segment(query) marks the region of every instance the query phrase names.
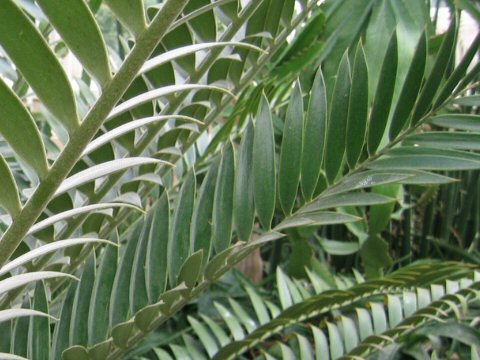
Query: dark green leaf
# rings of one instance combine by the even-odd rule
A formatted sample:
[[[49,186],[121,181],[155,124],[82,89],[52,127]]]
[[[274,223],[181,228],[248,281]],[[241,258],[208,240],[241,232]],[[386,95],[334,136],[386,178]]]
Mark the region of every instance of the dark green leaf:
[[[334,88],[332,98],[330,109],[330,115],[328,121],[325,155],[325,171],[329,183],[333,183],[342,165],[345,149],[346,130],[347,124],[350,87],[350,69],[347,51],[345,53],[338,68],[337,77]]]
[[[260,222],[264,228],[270,229],[274,211],[276,195],[275,154],[275,145],[273,133],[272,119],[269,105],[267,99],[262,94],[256,118],[254,142],[253,155],[253,159],[254,195],[255,205]]]
[[[30,323],[28,335],[29,340],[28,355],[29,359],[50,360],[50,321],[48,317],[32,316],[30,319]],[[33,309],[48,314],[48,306],[45,288],[43,282],[36,282],[35,291],[33,299]]]
[[[421,134],[413,135],[406,138],[402,143],[406,145],[415,145],[435,147],[443,148],[443,149],[447,148],[463,150],[480,150],[480,133],[440,132],[427,132]]]
[[[368,70],[362,44],[359,43],[356,51],[352,77],[352,85],[350,91],[348,119],[347,124],[346,145],[346,154],[347,162],[350,168],[354,168],[361,154],[365,139],[368,111]]]
[[[90,345],[96,344],[106,339],[108,334],[110,298],[113,286],[115,275],[117,269],[118,247],[113,245],[108,245],[105,248],[95,281],[93,286],[93,290],[90,303],[90,310],[88,316],[88,340]]]
[[[180,270],[178,277],[177,283],[182,284],[180,283],[184,282],[186,286],[190,291],[195,286],[201,272],[201,268],[203,259],[203,250],[199,250],[191,255],[187,259]]]
[[[147,285],[147,290],[150,302],[153,303],[157,301],[161,293],[166,290],[167,274],[167,252],[164,250],[167,248],[168,242],[170,215],[169,199],[166,190],[158,202],[150,212],[148,216],[153,218],[149,232],[147,255],[145,271],[145,277]]]
[[[191,243],[194,251],[203,250],[204,254],[204,260],[206,263],[210,256],[212,241],[212,230],[213,208],[214,197],[216,181],[220,159],[218,156],[217,158],[213,160],[207,174],[202,183],[196,203],[192,219],[191,238]]]
[[[172,226],[172,230],[169,238],[167,250],[168,257],[169,279],[172,287],[176,284],[178,274],[183,264],[187,258],[190,252],[190,226],[194,203],[196,180],[193,168],[188,174],[178,195]]]
[[[59,321],[55,324],[55,328],[53,336],[53,343],[52,347],[54,359],[60,359],[62,353],[69,345],[69,341],[70,325],[73,305],[75,297],[77,285],[77,282],[71,282],[69,286],[63,301],[61,308],[61,312],[59,317]]]
[[[448,114],[444,115],[440,115],[432,118],[428,122],[434,125],[443,127],[461,130],[467,130],[480,132],[480,116],[476,115],[462,114]]]
[[[456,18],[453,16],[449,29],[445,35],[440,49],[438,53],[434,64],[429,76],[422,89],[413,112],[412,119],[412,125],[416,124],[429,110],[431,106],[431,103],[440,85],[451,57],[454,51],[456,34]]]
[[[392,263],[392,259],[389,253],[388,244],[382,238],[377,235],[371,235],[362,245],[360,252],[367,276],[370,278],[375,278],[379,276],[383,268],[389,267]]]
[[[285,214],[290,214],[294,204],[297,193],[300,176],[302,155],[303,137],[303,104],[302,93],[299,82],[297,82],[291,96],[287,110],[284,126],[280,157],[279,172],[278,176],[280,204]]]
[[[237,164],[237,174],[235,177],[234,202],[234,211],[236,231],[240,240],[247,242],[250,238],[252,230],[255,213],[253,188],[254,184],[253,179],[253,150],[254,132],[253,125],[250,121],[246,128],[241,141]]]
[[[426,34],[424,32],[420,38],[418,43],[411,63],[409,68],[399,97],[392,118],[389,133],[390,139],[395,139],[406,123],[413,108],[423,80],[426,62],[427,46]]]
[[[305,130],[302,157],[301,186],[304,197],[308,200],[312,198],[320,173],[324,150],[325,143],[327,116],[327,102],[325,85],[321,68],[319,68],[315,77],[310,96],[309,105],[305,122]]]
[[[74,301],[72,309],[73,309],[70,325],[70,340],[69,338],[70,345],[81,345],[86,346],[88,343],[88,321],[87,321],[90,308],[91,295],[93,290],[95,277],[96,263],[95,253],[93,253],[86,262],[78,287],[77,287]]]
[[[398,59],[397,35],[395,30],[390,40],[389,44],[382,66],[370,117],[368,136],[368,149],[369,153],[373,153],[378,149],[383,137],[387,123],[392,101],[396,78]]]
[[[218,253],[222,251],[228,247],[230,243],[232,230],[232,223],[233,195],[235,172],[235,163],[233,146],[230,141],[223,150],[222,158],[220,164],[219,171],[216,183],[213,208],[213,243],[215,251]]]

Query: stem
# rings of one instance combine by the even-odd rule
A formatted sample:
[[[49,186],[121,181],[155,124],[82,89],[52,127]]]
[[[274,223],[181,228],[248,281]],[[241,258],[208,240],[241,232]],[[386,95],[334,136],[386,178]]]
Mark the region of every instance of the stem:
[[[31,226],[32,226],[54,196],[56,190],[68,175],[81,156],[83,151],[98,131],[105,119],[127,89],[146,60],[166,33],[171,25],[180,14],[188,0],[168,0],[156,16],[149,27],[140,37],[117,74],[106,86],[101,96],[79,127],[71,137],[67,145],[55,162],[46,176],[40,183],[36,190],[6,232],[0,242],[0,267],[5,264],[22,241]]]

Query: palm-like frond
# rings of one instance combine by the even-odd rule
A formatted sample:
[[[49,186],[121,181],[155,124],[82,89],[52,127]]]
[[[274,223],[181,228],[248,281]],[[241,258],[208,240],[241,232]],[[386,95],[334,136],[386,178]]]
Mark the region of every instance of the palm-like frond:
[[[240,358],[249,350],[253,353],[260,353],[266,358],[294,358],[341,359],[365,358],[393,344],[400,344],[408,338],[407,334],[421,332],[422,327],[452,318],[462,321],[469,309],[473,311],[478,299],[478,272],[467,266],[452,263],[443,265],[437,264],[415,264],[393,273],[380,280],[364,282],[342,290],[327,289],[311,294],[312,283],[307,285],[296,282],[281,272],[277,272],[278,304],[273,303],[261,297],[251,285],[246,286],[249,301],[242,304],[230,298],[228,306],[215,303],[218,316],[201,314],[201,318],[188,317],[195,339],[183,338],[189,346],[183,345],[185,353],[195,358],[192,348],[196,343],[200,356],[219,359]],[[175,359],[180,345],[176,344],[177,350],[172,349]],[[213,316],[221,321],[214,321]]]

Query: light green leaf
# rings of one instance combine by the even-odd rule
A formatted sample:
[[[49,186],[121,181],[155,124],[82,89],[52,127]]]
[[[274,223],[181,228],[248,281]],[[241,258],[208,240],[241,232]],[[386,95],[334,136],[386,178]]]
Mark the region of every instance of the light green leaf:
[[[232,97],[236,97],[231,92],[224,88],[216,86],[195,84],[185,84],[183,85],[172,85],[148,91],[127,100],[115,107],[110,113],[106,119],[107,122],[118,116],[139,106],[161,97],[179,92],[193,90],[208,90],[222,92]]]
[[[276,195],[275,146],[273,131],[272,119],[269,105],[266,97],[262,95],[256,117],[253,156],[253,161],[254,195],[255,205],[260,222],[264,228],[270,229],[274,211]]]
[[[71,50],[90,74],[98,80],[100,84],[105,85],[111,78],[106,47],[98,25],[94,17],[89,8],[84,1],[75,1],[66,6],[62,0],[39,0],[38,3],[54,27]]]
[[[387,123],[392,101],[395,85],[398,60],[397,35],[396,31],[394,31],[389,43],[387,51],[383,61],[374,101],[373,104],[370,117],[368,135],[368,150],[370,154],[374,153],[378,148],[383,137]]]
[[[280,302],[282,309],[285,309],[289,307],[293,304],[293,302],[289,289],[287,281],[287,277],[281,269],[280,267],[277,267],[276,273],[276,277],[277,289]]]
[[[346,130],[347,126],[350,85],[350,69],[347,52],[345,52],[339,65],[335,85],[333,92],[328,123],[326,143],[325,154],[325,161],[324,165],[327,178],[330,184],[334,181],[342,165],[345,149]]]
[[[219,303],[215,302],[214,305],[217,310],[229,329],[233,336],[233,337],[236,341],[240,340],[244,338],[245,334],[239,322],[235,316],[231,313],[232,312]]]
[[[13,0],[4,0],[0,10],[1,23],[0,21],[0,44],[17,67],[45,106],[67,129],[71,135],[78,128],[79,124],[73,93],[67,78],[60,64],[46,42],[32,23],[15,3]]]
[[[432,118],[428,122],[434,125],[443,127],[461,130],[474,131],[480,132],[480,116],[476,115],[462,114],[448,114],[444,115],[440,115]]]
[[[9,87],[0,78],[0,97],[2,100],[2,105],[0,108],[0,135],[4,138],[19,157],[23,161],[33,169],[37,174],[41,178],[45,177],[48,171],[48,166],[44,146],[38,130],[32,117],[21,101]]]
[[[38,316],[51,317],[49,314],[35,310],[15,308],[16,309],[11,309],[1,310],[0,313],[0,322],[8,321],[14,319],[21,317],[34,316]]]
[[[51,359],[50,354],[50,324],[49,317],[40,317],[36,316],[30,318],[28,349],[28,358],[32,359],[47,360]],[[37,282],[35,288],[33,299],[33,309],[43,313],[48,313],[48,306],[45,288],[42,282]]]
[[[112,244],[110,241],[93,238],[77,238],[75,239],[61,240],[57,241],[44,245],[38,247],[16,258],[2,267],[0,270],[0,276],[6,274],[17,267],[24,265],[45,255],[65,248],[73,246],[82,244],[95,243],[101,243]]]
[[[361,42],[358,43],[353,68],[351,90],[350,88],[349,104],[346,139],[346,156],[347,162],[350,168],[354,168],[361,154],[364,144],[367,125],[368,107],[369,103],[368,86],[368,71],[364,51]]]
[[[87,205],[62,212],[51,216],[37,223],[30,228],[27,234],[33,234],[50,226],[60,221],[66,220],[70,218],[75,216],[89,213],[100,212],[103,210],[108,209],[119,207],[126,207],[142,211],[142,209],[136,206],[125,203],[101,203],[99,204]]]
[[[315,347],[315,355],[317,359],[322,359],[329,360],[329,349],[326,336],[325,335],[323,331],[322,331],[318,328],[314,326],[310,326],[313,334]]]
[[[406,138],[402,143],[406,145],[415,145],[454,149],[467,150],[480,150],[480,132],[476,133],[471,132],[467,133],[454,132],[436,132],[432,131],[429,132],[413,135]]]
[[[3,360],[28,360],[27,358],[20,356],[12,354],[2,353],[0,353],[0,358]]]
[[[312,87],[305,123],[304,141],[302,155],[301,187],[304,197],[308,200],[312,198],[320,173],[324,150],[326,133],[327,115],[327,104],[325,84],[321,68],[318,68]]]
[[[168,237],[170,225],[170,212],[169,201],[167,192],[164,192],[157,203],[154,208],[150,210],[149,216],[153,218],[149,233],[148,245],[145,272],[145,276],[150,303],[156,302],[159,298],[160,294],[166,289],[167,275],[167,253],[165,250],[168,245]]]
[[[93,152],[109,142],[122,136],[132,131],[141,127],[155,123],[161,122],[165,122],[171,119],[176,119],[197,124],[202,124],[201,122],[193,118],[188,116],[178,115],[159,115],[140,119],[131,121],[117,127],[107,132],[91,141],[88,145],[83,152],[82,156],[85,156]]]
[[[218,351],[218,347],[215,340],[210,333],[206,327],[200,322],[193,317],[188,315],[187,319],[190,324],[197,335],[201,341],[207,352],[209,357],[213,357],[216,352]]]
[[[178,195],[177,196],[176,208],[173,219],[172,228],[168,242],[167,252],[168,258],[169,278],[171,286],[177,285],[177,276],[183,264],[187,258],[190,252],[190,224],[192,216],[194,203],[196,182],[195,174],[193,168],[188,174]]]
[[[342,337],[337,326],[327,321],[326,323],[328,332],[329,343],[330,347],[330,353],[331,359],[337,359],[343,355],[344,351]]]
[[[201,272],[201,267],[203,259],[203,250],[199,250],[187,258],[182,266],[178,275],[177,283],[185,283],[186,287],[190,290],[194,288]]]
[[[130,32],[137,38],[142,34],[147,27],[144,10],[144,6],[142,0],[104,0],[104,1],[112,11],[116,14],[123,25],[127,27]]]
[[[471,159],[463,158],[460,156],[446,156],[441,154],[437,155],[427,155],[419,154],[414,157],[407,155],[400,155],[383,157],[373,162],[369,167],[373,169],[413,169],[436,170],[474,170],[480,168],[480,161],[476,161]]]
[[[21,205],[20,201],[17,187],[14,179],[9,167],[7,163],[0,153],[0,177],[2,180],[2,186],[0,186],[0,206],[7,210],[9,214],[13,217],[17,215],[21,210]]]
[[[297,227],[314,226],[328,225],[335,224],[341,224],[350,222],[354,222],[360,220],[358,217],[347,214],[340,213],[336,212],[319,211],[317,212],[313,212],[297,214],[291,217],[284,220],[278,225],[274,228],[277,232],[285,229]]]
[[[370,192],[352,192],[350,193],[342,193],[329,196],[320,196],[309,204],[302,207],[300,212],[308,212],[321,210],[338,207],[351,206],[364,206],[391,203],[394,199],[382,195],[378,195]]]
[[[107,176],[113,173],[127,169],[136,166],[159,163],[168,164],[170,163],[161,160],[150,158],[134,157],[136,158],[126,158],[114,160],[90,167],[71,176],[64,180],[57,190],[54,196],[57,196],[77,187],[103,176]]]
[[[234,214],[236,231],[241,241],[249,241],[252,230],[255,214],[253,186],[254,186],[253,173],[253,152],[254,132],[253,125],[250,121],[246,128],[241,141],[237,164],[237,173],[235,177],[234,200]]]
[[[305,337],[301,335],[297,334],[297,338],[299,343],[300,353],[300,359],[303,360],[314,360],[314,355],[313,350],[308,339]]]
[[[68,277],[74,279],[76,278],[71,275],[59,272],[47,271],[38,271],[36,272],[24,273],[10,277],[0,281],[0,295],[8,292],[12,290],[23,286],[35,281],[44,280],[57,277]]]
[[[254,288],[249,285],[245,287],[246,292],[247,292],[254,309],[259,322],[263,325],[263,324],[267,323],[270,319],[267,309],[259,294],[256,292]]]
[[[278,176],[279,192],[279,196],[280,204],[285,214],[290,214],[294,204],[297,193],[300,176],[302,156],[303,138],[303,102],[302,93],[299,82],[297,81],[289,102],[287,110],[283,132],[282,142],[280,156],[279,172]]]
[[[214,202],[213,207],[213,243],[215,251],[218,253],[222,251],[228,247],[230,243],[232,230],[232,224],[233,194],[235,175],[235,163],[233,146],[230,141],[223,150],[223,155],[221,160],[215,188]]]
[[[217,47],[222,47],[233,46],[237,47],[246,48],[250,50],[255,50],[260,52],[264,51],[260,48],[251,44],[240,42],[212,42],[208,43],[202,43],[190,45],[185,46],[170,50],[152,58],[144,63],[138,74],[139,75],[150,71],[166,63],[168,63],[176,59],[199,51],[203,51],[213,49]]]
[[[324,251],[330,254],[342,256],[356,253],[360,248],[360,244],[357,242],[351,242],[331,240],[320,238],[319,241]]]
[[[393,114],[389,131],[389,139],[395,139],[407,122],[415,104],[422,82],[424,76],[427,52],[427,42],[425,32],[423,32],[418,42],[414,55],[403,84],[402,89]]]

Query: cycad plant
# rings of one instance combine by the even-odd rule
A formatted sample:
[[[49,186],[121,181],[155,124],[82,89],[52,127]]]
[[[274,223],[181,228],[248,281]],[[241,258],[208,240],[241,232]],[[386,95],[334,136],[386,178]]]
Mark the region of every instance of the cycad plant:
[[[0,357],[10,359],[106,359],[129,358],[143,354],[149,358],[215,356],[288,357],[339,356],[366,356],[384,346],[394,357],[400,345],[425,333],[413,331],[414,326],[430,325],[439,336],[447,331],[438,323],[464,304],[466,314],[478,302],[478,277],[472,264],[450,263],[404,267],[417,258],[430,257],[439,235],[465,259],[478,264],[478,180],[474,171],[480,169],[478,99],[477,91],[479,34],[461,57],[455,56],[461,20],[467,13],[478,20],[480,11],[474,1],[445,2],[380,0],[298,0],[106,0],[102,1],[4,0],[0,6],[0,142],[0,233]],[[308,277],[329,283],[336,272],[363,274],[369,281],[344,292],[321,292],[305,302],[280,284],[283,311],[259,320],[266,331],[247,322],[206,346],[195,317],[203,294],[216,297],[215,287],[234,266],[256,255],[261,275],[265,275],[263,292],[272,292],[272,277],[284,264],[291,284]],[[342,343],[339,329],[325,333],[316,326],[293,342],[276,338],[277,350],[264,340],[289,326],[301,326],[304,321],[383,294],[398,305],[398,294],[421,292],[420,287],[435,284],[447,287],[454,298],[431,295],[388,319],[392,331],[374,343]],[[473,216],[461,220],[463,244],[452,243],[448,223],[443,231],[433,231],[435,209],[429,224],[419,225],[432,202],[442,211],[456,211],[455,202],[445,204],[435,189],[456,180],[460,175],[468,179]],[[169,332],[191,333],[191,325],[207,350],[185,345]],[[447,31],[436,33],[436,25],[441,4],[451,14]],[[361,341],[388,330],[374,324],[372,331],[359,329]],[[172,339],[167,351],[160,348],[155,336]],[[472,336],[475,328],[460,321],[456,326]],[[64,70],[69,60],[77,64],[79,74]],[[249,305],[236,303],[238,314],[248,313]],[[257,314],[263,301],[250,295]],[[213,320],[207,326],[221,334],[221,325]],[[476,354],[475,341],[470,341],[470,354]],[[328,340],[330,345],[322,350],[317,345]],[[357,326],[350,318],[349,330]]]

